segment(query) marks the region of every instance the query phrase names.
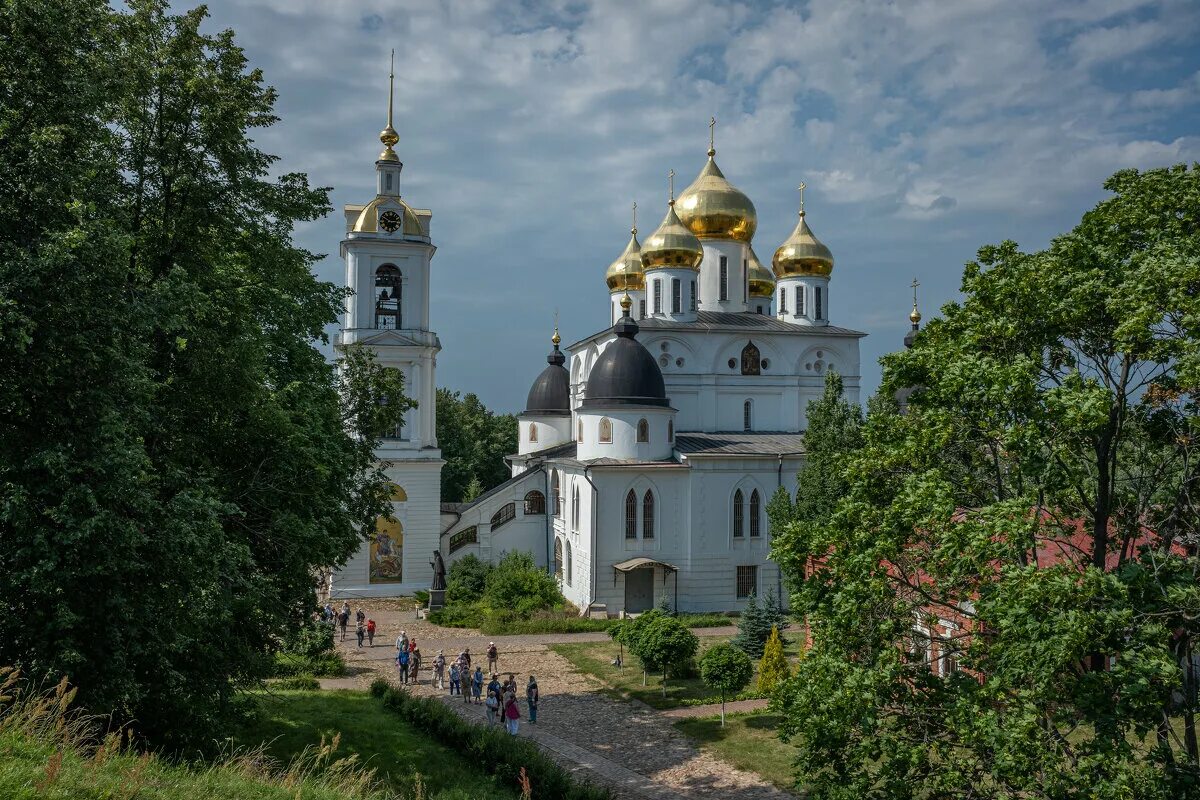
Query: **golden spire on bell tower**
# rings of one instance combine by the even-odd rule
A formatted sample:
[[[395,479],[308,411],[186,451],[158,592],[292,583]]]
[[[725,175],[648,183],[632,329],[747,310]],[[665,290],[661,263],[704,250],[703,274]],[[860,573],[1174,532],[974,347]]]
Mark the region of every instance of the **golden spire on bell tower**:
[[[911,286],[913,293],[913,306],[909,318],[914,330],[917,329],[922,318],[922,316],[918,309],[917,294],[917,289],[920,285],[914,276]]]
[[[393,126],[394,69],[394,47],[391,52],[391,63],[389,71],[389,93],[387,119],[386,127],[381,132],[379,138],[385,146],[379,157],[379,161],[400,161],[393,148],[398,141],[399,137]]]

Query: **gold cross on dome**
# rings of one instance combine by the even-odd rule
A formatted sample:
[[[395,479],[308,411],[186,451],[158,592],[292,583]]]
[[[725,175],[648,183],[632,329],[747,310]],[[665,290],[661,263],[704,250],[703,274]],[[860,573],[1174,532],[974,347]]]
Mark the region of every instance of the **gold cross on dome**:
[[[715,150],[714,144],[715,140],[715,125],[716,123],[715,116],[710,118],[709,129],[710,127],[710,150]]]
[[[675,176],[675,173],[673,169],[670,169],[668,173],[669,183],[669,197],[670,203],[674,204],[674,197],[673,180]]]
[[[637,204],[635,200],[632,205],[632,231],[635,235],[637,231]]]
[[[911,284],[911,288],[913,289],[913,299],[914,307],[916,307],[917,301],[917,289],[920,285],[915,276]]]
[[[800,207],[800,211],[803,212],[804,210],[804,192],[806,188],[806,183],[802,181],[799,185],[798,189],[800,197],[799,201]]]

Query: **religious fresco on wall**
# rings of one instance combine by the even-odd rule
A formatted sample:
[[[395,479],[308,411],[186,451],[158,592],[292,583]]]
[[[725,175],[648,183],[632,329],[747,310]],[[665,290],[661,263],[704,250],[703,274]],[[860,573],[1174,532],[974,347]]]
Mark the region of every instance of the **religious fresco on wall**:
[[[378,583],[398,583],[402,581],[403,541],[403,526],[397,521],[379,518],[376,524],[376,530],[370,542],[369,561],[369,582],[373,584]]]

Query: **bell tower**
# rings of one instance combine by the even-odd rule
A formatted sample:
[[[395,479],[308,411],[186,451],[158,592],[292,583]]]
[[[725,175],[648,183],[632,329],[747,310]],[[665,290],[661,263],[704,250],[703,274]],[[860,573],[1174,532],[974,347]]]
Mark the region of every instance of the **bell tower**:
[[[400,178],[403,166],[394,148],[400,139],[393,125],[394,53],[390,72],[387,123],[379,137],[384,146],[375,163],[376,195],[369,203],[344,206],[346,234],[340,245],[348,289],[343,327],[338,342],[339,351],[358,346],[370,348],[381,365],[399,370],[404,376],[405,394],[419,405],[407,413],[403,424],[385,438],[375,454],[392,480],[392,513],[396,521],[381,520],[371,538],[335,576],[334,594],[362,596],[398,595],[429,588],[433,573],[428,560],[440,541],[440,470],[443,463],[436,439],[436,356],[442,346],[431,326],[429,307],[432,258],[436,251],[430,236],[431,211],[412,207],[401,195]]]

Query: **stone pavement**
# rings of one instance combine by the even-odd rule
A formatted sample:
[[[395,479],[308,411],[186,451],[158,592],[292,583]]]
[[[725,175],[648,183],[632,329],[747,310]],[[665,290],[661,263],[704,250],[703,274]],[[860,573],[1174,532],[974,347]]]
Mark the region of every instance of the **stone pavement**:
[[[606,633],[548,635],[486,636],[470,630],[441,628],[419,619],[411,609],[384,605],[390,601],[364,601],[364,608],[379,628],[374,647],[358,650],[351,635],[340,645],[358,684],[365,687],[378,674],[395,681],[394,642],[401,628],[417,640],[427,668],[439,648],[451,660],[465,647],[469,647],[475,663],[487,667],[485,653],[489,641],[497,642],[500,672],[516,672],[521,688],[531,673],[537,676],[541,697],[538,724],[530,725],[523,718],[519,735],[532,738],[554,759],[583,778],[610,785],[619,798],[664,798],[671,800],[738,797],[747,800],[781,800],[792,797],[753,774],[735,768],[703,750],[673,726],[673,719],[644,705],[617,700],[597,690],[603,688],[546,647],[550,643],[608,641]],[[421,683],[412,689],[419,694],[438,697],[462,716],[486,725],[485,707],[460,701],[431,686],[429,669],[422,669]],[[732,635],[731,629],[706,629],[704,633]]]

